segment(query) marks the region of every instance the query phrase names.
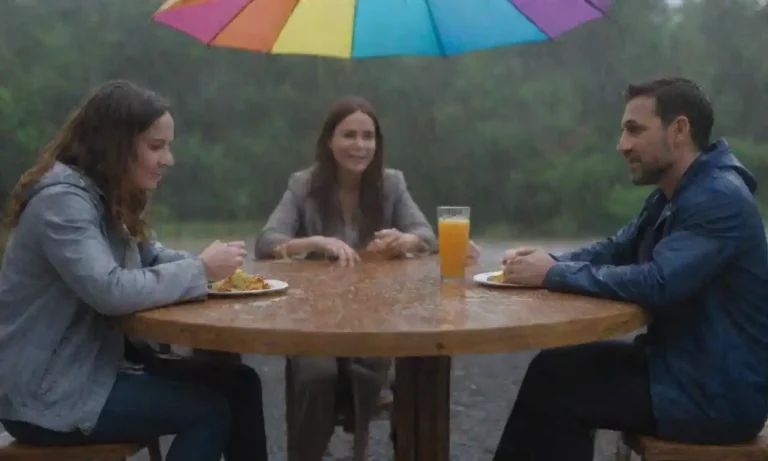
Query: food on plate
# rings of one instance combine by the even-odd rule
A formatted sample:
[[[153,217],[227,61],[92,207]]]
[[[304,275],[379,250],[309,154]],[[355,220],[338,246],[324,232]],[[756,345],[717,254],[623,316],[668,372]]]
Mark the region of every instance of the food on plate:
[[[248,274],[240,269],[237,269],[234,274],[220,281],[215,282],[211,286],[211,291],[222,292],[249,291],[255,291],[269,289],[270,287],[266,280],[261,276]]]
[[[503,271],[499,271],[489,276],[488,279],[489,281],[497,283],[505,283]]]

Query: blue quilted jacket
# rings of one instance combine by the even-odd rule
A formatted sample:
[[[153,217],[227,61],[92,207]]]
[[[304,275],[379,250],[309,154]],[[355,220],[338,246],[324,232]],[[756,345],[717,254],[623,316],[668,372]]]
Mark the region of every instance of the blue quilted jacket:
[[[644,308],[651,318],[646,333],[638,338],[638,345],[646,351],[649,364],[650,390],[659,436],[680,441],[704,443],[731,443],[748,439],[760,431],[768,415],[768,257],[765,228],[754,195],[756,179],[735,157],[724,140],[718,140],[690,166],[669,201],[659,189],[651,193],[638,217],[611,238],[567,254],[553,255],[558,262],[547,274],[544,285],[550,290],[577,293],[632,302]]]

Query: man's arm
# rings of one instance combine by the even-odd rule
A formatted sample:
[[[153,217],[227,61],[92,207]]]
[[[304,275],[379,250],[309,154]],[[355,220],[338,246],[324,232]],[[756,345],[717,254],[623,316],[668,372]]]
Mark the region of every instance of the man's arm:
[[[630,264],[634,259],[632,252],[633,244],[636,239],[639,220],[635,219],[617,232],[614,236],[604,240],[592,243],[571,252],[551,254],[552,258],[559,262],[578,262],[589,263],[595,265],[602,265],[606,264],[619,265]]]
[[[686,298],[710,282],[747,243],[745,237],[755,226],[756,207],[742,197],[726,191],[717,191],[699,198],[684,209],[679,209],[675,218],[678,222],[671,234],[662,239],[655,247],[650,262],[620,266],[615,265],[584,262],[563,262],[555,264],[547,273],[544,282],[545,287],[554,291],[571,292],[626,301],[638,304],[653,314]]]

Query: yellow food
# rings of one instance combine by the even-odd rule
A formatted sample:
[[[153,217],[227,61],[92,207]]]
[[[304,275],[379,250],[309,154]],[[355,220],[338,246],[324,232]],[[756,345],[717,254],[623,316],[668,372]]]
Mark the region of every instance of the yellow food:
[[[234,274],[220,281],[216,282],[211,285],[211,290],[218,292],[251,291],[270,289],[269,285],[263,277],[259,275],[251,275],[244,272],[238,268]]]
[[[488,278],[489,281],[497,283],[505,283],[504,275],[502,271],[495,273]]]

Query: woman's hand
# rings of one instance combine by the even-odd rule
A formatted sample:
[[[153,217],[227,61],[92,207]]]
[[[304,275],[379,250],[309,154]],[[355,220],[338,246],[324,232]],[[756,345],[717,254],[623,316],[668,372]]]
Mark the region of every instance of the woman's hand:
[[[396,229],[385,229],[374,234],[374,240],[367,246],[366,251],[377,253],[390,257],[396,257],[410,251],[418,249],[422,245],[422,241],[420,237],[414,234],[404,233]]]
[[[200,257],[204,263],[207,277],[209,281],[216,281],[221,280],[233,274],[237,268],[241,266],[247,254],[244,242],[230,242],[226,243],[216,240],[201,253]]]
[[[320,236],[312,237],[312,244],[314,251],[328,255],[337,257],[339,265],[346,267],[354,266],[356,264],[360,262],[360,257],[356,251],[344,242],[336,238]]]
[[[474,242],[470,240],[468,245],[465,263],[466,266],[470,266],[474,265],[478,263],[480,253],[480,249]]]

